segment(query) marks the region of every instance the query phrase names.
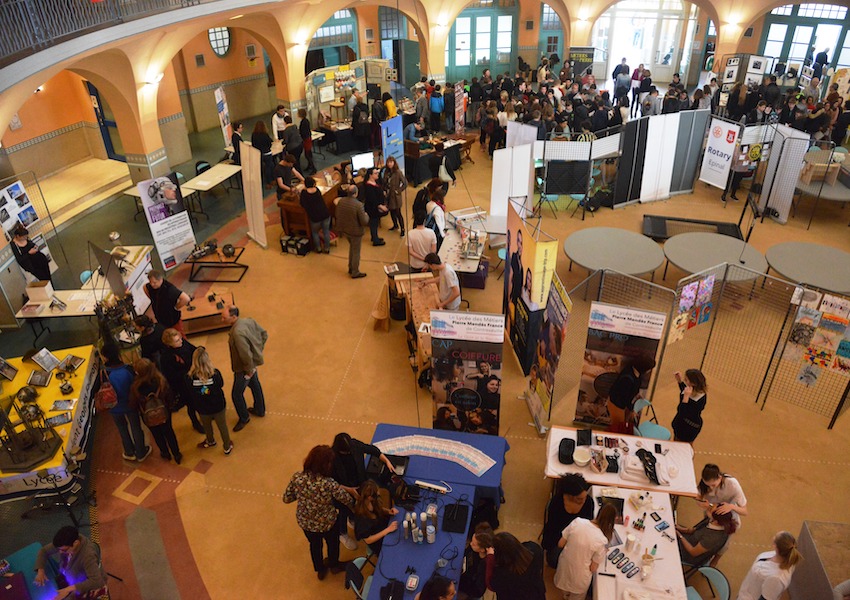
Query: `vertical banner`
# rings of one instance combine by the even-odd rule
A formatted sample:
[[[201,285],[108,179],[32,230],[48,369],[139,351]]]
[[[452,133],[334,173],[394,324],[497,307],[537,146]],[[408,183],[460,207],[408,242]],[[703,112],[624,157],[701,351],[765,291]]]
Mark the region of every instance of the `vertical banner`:
[[[216,103],[216,107],[222,132],[224,139],[224,145],[227,146],[231,145],[232,141],[232,127],[229,115],[229,111],[226,98],[225,92],[223,87],[217,87],[214,93]]]
[[[699,179],[708,184],[722,189],[726,188],[730,169],[736,143],[740,134],[740,126],[713,117],[710,125],[707,146],[703,158]]]
[[[543,419],[548,419],[551,414],[555,377],[559,362],[566,333],[566,327],[572,307],[572,302],[559,277],[555,274],[552,279],[542,325],[530,374],[528,390],[526,392],[526,400],[538,430],[542,429],[540,425]]]
[[[506,254],[504,280],[503,311],[507,318],[506,327],[513,347],[525,375],[529,375],[536,351],[538,338],[541,330],[545,305],[548,299],[550,285],[556,267],[558,242],[535,228],[528,227],[512,204],[508,208]],[[541,235],[548,239],[541,240]]]
[[[431,310],[432,375],[431,386],[433,401],[433,428],[438,429],[495,435],[499,435],[499,422],[503,356],[504,326],[504,315]]]
[[[459,81],[454,87],[455,100],[454,109],[454,126],[456,134],[463,134],[465,131],[465,117],[466,111],[464,81]]]
[[[405,163],[403,137],[403,117],[399,115],[381,123],[381,136],[384,161],[390,156],[394,157],[398,166],[403,174],[405,171]]]
[[[183,200],[176,173],[172,172],[167,175],[144,181],[138,183],[137,188],[140,193],[145,214],[164,270],[168,271],[180,265],[191,254],[196,242],[190,219]]]
[[[40,220],[40,216],[31,201],[22,181],[19,180],[0,190],[0,224],[4,232],[6,240],[11,242],[14,229],[20,224],[29,229],[34,224]],[[48,258],[49,269],[51,274],[57,271],[58,267],[51,254],[43,234],[31,235],[30,239],[40,252]],[[30,274],[26,274],[27,279],[36,279]]]
[[[264,249],[268,247],[266,232],[266,216],[264,211],[263,182],[262,184],[261,165],[262,157],[260,151],[243,141],[240,144],[240,153],[242,170],[243,194],[246,210],[246,216],[248,223],[247,235]]]
[[[582,366],[576,410],[575,421],[597,425],[608,425],[610,421],[608,409],[609,391],[622,375],[628,376],[632,371],[632,363],[639,358],[655,358],[660,341],[663,336],[666,317],[663,313],[635,309],[594,302],[591,306],[586,347]],[[641,377],[639,396],[644,397],[651,378],[651,370]]]

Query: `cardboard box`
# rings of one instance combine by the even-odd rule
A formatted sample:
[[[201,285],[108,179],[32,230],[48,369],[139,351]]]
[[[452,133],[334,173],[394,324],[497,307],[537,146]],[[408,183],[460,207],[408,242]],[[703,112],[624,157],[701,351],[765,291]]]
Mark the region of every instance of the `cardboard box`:
[[[52,299],[54,292],[52,285],[50,281],[38,281],[38,282],[27,284],[26,293],[29,299],[34,302],[48,302]]]

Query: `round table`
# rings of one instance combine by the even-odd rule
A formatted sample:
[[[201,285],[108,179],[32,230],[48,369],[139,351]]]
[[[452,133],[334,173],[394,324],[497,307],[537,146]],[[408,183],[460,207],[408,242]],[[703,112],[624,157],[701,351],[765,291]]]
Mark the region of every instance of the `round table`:
[[[644,235],[623,229],[604,227],[584,228],[569,236],[564,242],[564,251],[571,262],[592,271],[606,269],[633,276],[652,273],[661,265],[664,259],[664,254],[658,244]]]
[[[663,251],[668,261],[687,273],[698,273],[723,263],[739,265],[760,274],[767,272],[768,264],[763,255],[752,246],[739,239],[722,234],[702,232],[682,233],[670,238],[665,242]],[[728,273],[726,279],[740,281],[754,279],[757,275],[747,271],[737,269]]]
[[[839,293],[850,294],[850,253],[833,247],[808,242],[785,242],[770,247],[765,254],[770,267],[780,275],[794,283],[804,284]]]

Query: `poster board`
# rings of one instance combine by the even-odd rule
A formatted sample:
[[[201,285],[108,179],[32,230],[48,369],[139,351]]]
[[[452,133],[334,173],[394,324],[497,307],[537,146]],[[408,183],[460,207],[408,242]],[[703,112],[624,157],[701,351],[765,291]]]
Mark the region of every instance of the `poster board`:
[[[248,223],[247,236],[254,241],[264,249],[268,247],[266,232],[266,218],[263,201],[264,193],[261,175],[261,165],[262,157],[260,151],[243,141],[240,145],[242,171],[243,193],[246,209],[246,216]]]
[[[403,118],[400,114],[379,124],[381,129],[381,141],[384,160],[391,156],[395,158],[397,165],[403,174],[405,170],[404,144],[403,135]]]
[[[41,220],[41,216],[32,202],[24,184],[21,180],[17,180],[4,188],[0,189],[0,223],[6,240],[11,243],[14,230],[20,223],[29,229]],[[54,273],[58,270],[58,266],[52,256],[43,234],[30,235],[30,239],[40,252],[48,258],[50,273]],[[22,269],[26,280],[35,281],[35,277]]]
[[[432,375],[431,386],[433,400],[432,425],[434,429],[498,435],[500,411],[504,336],[504,316],[493,314],[431,310]]]
[[[629,374],[633,360],[641,356],[655,358],[664,331],[666,315],[658,312],[641,310],[596,302],[592,302],[590,313],[586,346],[582,363],[575,418],[576,422],[607,426],[611,423],[608,408],[610,390],[620,378]],[[651,378],[651,371],[644,374],[640,381],[638,397],[645,397]]]
[[[164,270],[168,271],[182,264],[194,248],[196,242],[189,215],[183,200],[176,173],[172,172],[167,175],[139,182],[137,188],[140,194],[145,214]]]
[[[333,101],[335,97],[335,92],[334,87],[331,83],[331,85],[325,85],[319,88],[319,103],[328,103]]]
[[[231,145],[233,131],[230,119],[226,96],[224,89],[221,85],[215,90],[214,94],[216,103],[216,107],[222,132],[224,139],[224,145],[227,146]]]
[[[850,299],[797,287],[791,302],[797,305],[794,321],[783,349],[782,359],[796,365],[798,370],[796,380],[803,387],[815,387],[824,372],[831,371],[846,377],[850,377],[850,318]]]
[[[709,130],[708,140],[701,167],[699,179],[703,182],[721,189],[726,189],[728,178],[736,143],[740,134],[740,126],[717,118],[712,118]]]

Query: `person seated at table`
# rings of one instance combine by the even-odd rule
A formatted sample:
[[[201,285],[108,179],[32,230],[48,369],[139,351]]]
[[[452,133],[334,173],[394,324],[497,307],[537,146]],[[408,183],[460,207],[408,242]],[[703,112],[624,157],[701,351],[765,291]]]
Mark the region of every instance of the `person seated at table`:
[[[391,518],[399,513],[397,508],[384,508],[377,483],[370,479],[362,483],[359,489],[359,495],[354,506],[354,529],[356,539],[364,541],[375,555],[380,554],[384,538],[391,533],[397,531],[399,522]]]
[[[421,133],[424,127],[418,122],[411,122],[404,128],[403,135],[403,139],[405,140],[418,142]]]
[[[352,165],[350,161],[344,161],[338,165],[333,167],[332,179],[336,183],[348,185],[353,182],[354,177]]]
[[[796,565],[803,558],[798,550],[795,537],[787,531],[780,531],[773,537],[773,550],[759,554],[742,583],[736,600],[779,600],[787,588]]]
[[[47,580],[45,568],[49,556],[59,553],[59,568],[60,574],[57,579],[58,590],[56,598],[74,597],[79,599],[92,600],[108,596],[105,573],[100,563],[98,552],[94,543],[84,536],[73,526],[64,526],[57,531],[53,538],[53,543],[40,548],[35,564],[36,575],[34,581],[38,587],[44,586]]]
[[[546,508],[542,539],[542,546],[546,553],[547,562],[551,568],[557,568],[558,562],[562,549],[559,545],[563,532],[575,519],[580,517],[591,521],[594,516],[594,505],[591,493],[591,485],[587,483],[583,476],[577,473],[570,473],[561,477],[555,484],[555,490]]]
[[[710,509],[716,507],[720,514],[731,513],[737,527],[740,528],[741,522],[740,517],[748,515],[747,499],[737,478],[723,472],[716,464],[709,463],[704,466],[698,486],[699,495],[696,503],[704,510],[707,517]],[[727,549],[728,543],[717,552],[710,566],[715,566]]]
[[[464,569],[460,577],[458,588],[458,600],[479,600],[486,592],[486,563],[487,549],[493,547],[494,533],[489,523],[484,522],[477,525],[465,552],[463,564]]]
[[[543,578],[543,549],[533,541],[520,542],[516,537],[507,532],[500,532],[494,536],[493,546],[486,550],[486,572],[485,579],[489,590],[496,593],[497,598],[532,600],[546,600],[546,588]]]
[[[555,586],[564,592],[564,600],[584,600],[590,587],[593,575],[605,559],[606,547],[613,535],[615,521],[618,515],[617,508],[612,504],[604,504],[594,520],[577,518],[562,531],[559,546],[567,549],[560,554],[554,580]]]
[[[737,526],[730,513],[720,513],[716,507],[709,511],[708,521],[704,520],[693,527],[688,528],[680,525],[676,525],[676,531],[679,542],[679,547],[683,564],[698,566],[702,565],[722,549],[728,540],[729,536],[736,532]]]
[[[456,272],[450,265],[443,263],[438,254],[431,252],[426,256],[424,261],[436,276],[433,280],[430,280],[424,283],[438,285],[439,293],[439,301],[435,309],[442,309],[451,311],[455,311],[459,309],[461,302],[461,296],[459,280]]]
[[[415,596],[415,600],[454,600],[456,593],[456,588],[454,582],[450,579],[442,575],[434,574],[425,582],[420,592]]]

